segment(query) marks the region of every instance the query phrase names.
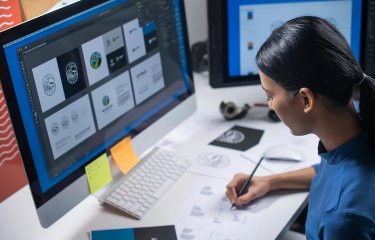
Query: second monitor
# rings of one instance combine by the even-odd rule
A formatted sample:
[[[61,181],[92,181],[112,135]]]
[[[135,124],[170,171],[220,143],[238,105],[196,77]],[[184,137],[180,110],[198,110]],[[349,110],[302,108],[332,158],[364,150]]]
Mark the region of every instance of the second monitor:
[[[259,83],[258,70],[255,61],[255,57],[260,47],[274,29],[280,26],[287,21],[298,16],[308,15],[321,17],[327,19],[337,27],[345,37],[349,43],[357,60],[359,60],[360,48],[360,44],[362,11],[362,0],[246,0],[240,0],[236,1],[228,0],[223,1],[219,0],[208,0],[209,36],[209,59],[210,83],[212,87],[223,87],[247,85]]]

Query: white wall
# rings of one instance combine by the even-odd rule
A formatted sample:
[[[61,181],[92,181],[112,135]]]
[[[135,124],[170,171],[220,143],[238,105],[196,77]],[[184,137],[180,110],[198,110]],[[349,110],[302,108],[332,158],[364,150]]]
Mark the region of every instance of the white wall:
[[[207,0],[184,0],[186,13],[190,45],[191,45],[199,41],[204,41],[207,39],[208,35],[207,12]]]

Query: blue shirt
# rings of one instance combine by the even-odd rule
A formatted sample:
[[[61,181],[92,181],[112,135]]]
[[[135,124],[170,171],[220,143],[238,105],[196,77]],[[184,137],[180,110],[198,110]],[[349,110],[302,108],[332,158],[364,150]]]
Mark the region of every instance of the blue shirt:
[[[363,134],[336,148],[334,151],[327,152],[321,142],[319,144],[319,154],[321,157],[321,163],[314,166],[316,173],[310,187],[309,204],[306,225],[306,235],[307,239],[327,239],[331,240],[335,239],[340,240],[375,239],[375,155]]]

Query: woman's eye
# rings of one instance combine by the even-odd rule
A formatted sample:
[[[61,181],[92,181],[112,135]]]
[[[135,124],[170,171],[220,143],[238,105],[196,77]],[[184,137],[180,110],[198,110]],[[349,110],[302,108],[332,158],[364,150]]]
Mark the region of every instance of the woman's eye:
[[[267,97],[267,101],[273,100],[273,97]]]

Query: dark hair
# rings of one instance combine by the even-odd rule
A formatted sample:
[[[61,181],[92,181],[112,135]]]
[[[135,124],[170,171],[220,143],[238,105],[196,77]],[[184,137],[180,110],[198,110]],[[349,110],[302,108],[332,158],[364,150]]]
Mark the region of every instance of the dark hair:
[[[355,59],[348,43],[341,33],[329,22],[321,18],[309,16],[305,16],[292,19],[273,31],[269,38],[262,45],[256,56],[256,62],[259,69],[266,75],[275,81],[287,91],[292,92],[298,91],[301,87],[306,87],[315,93],[326,97],[332,105],[339,107],[348,105],[353,97],[353,90],[355,86],[359,85],[360,91],[360,115],[364,129],[369,138],[373,146],[375,146],[375,80],[364,74],[360,66]]]

